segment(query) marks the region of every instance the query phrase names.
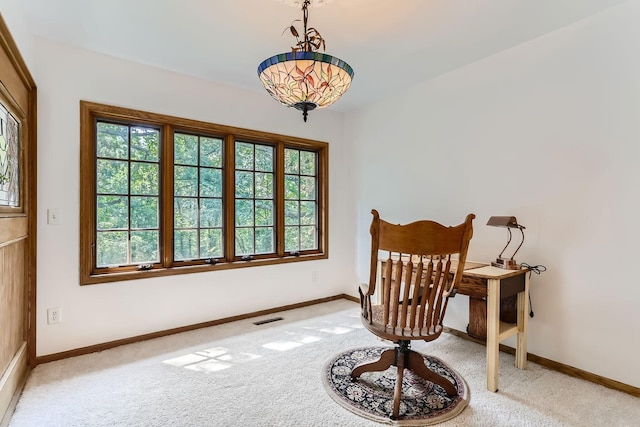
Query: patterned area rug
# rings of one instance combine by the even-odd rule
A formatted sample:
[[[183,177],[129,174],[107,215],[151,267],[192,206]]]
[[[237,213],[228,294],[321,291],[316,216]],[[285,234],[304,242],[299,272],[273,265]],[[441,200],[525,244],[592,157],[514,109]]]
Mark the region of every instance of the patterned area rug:
[[[352,381],[350,375],[353,368],[362,363],[377,360],[387,347],[366,347],[349,350],[339,354],[327,362],[323,370],[323,382],[330,396],[342,406],[358,415],[374,421],[387,424],[409,426],[425,426],[443,422],[459,415],[469,402],[469,390],[463,378],[441,360],[435,357],[423,355],[427,366],[452,382],[457,388],[459,395],[453,398],[449,397],[441,387],[423,379],[405,369],[398,421],[389,419],[393,406],[393,396],[397,372],[397,368],[393,366],[385,371],[364,373],[357,381]]]

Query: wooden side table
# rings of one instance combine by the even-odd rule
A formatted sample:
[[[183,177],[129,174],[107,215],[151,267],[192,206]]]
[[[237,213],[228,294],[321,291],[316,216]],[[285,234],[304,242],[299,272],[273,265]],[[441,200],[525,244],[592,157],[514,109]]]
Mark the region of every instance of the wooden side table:
[[[517,334],[515,365],[521,369],[526,369],[527,359],[527,332],[529,305],[528,297],[529,287],[529,269],[507,270],[491,266],[480,266],[476,263],[466,263],[464,275],[457,293],[468,295],[478,295],[478,293],[485,293],[487,301],[487,320],[486,324],[487,346],[487,389],[493,392],[498,391],[499,349],[500,342],[507,338]],[[502,291],[512,294],[517,293],[517,319],[516,325],[500,321],[500,297]]]

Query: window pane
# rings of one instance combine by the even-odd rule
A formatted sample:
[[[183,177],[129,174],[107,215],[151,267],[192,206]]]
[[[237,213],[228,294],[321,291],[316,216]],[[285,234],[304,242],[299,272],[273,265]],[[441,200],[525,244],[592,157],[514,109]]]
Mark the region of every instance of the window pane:
[[[299,176],[293,175],[285,175],[285,199],[292,199],[296,200],[299,199]]]
[[[101,122],[97,122],[96,133],[97,156],[121,159],[128,159],[129,155],[128,132],[129,127],[125,125],[121,125]]]
[[[141,127],[131,127],[131,160],[141,160],[157,162],[158,161],[159,145],[159,138],[160,132],[156,129]]]
[[[222,227],[222,200],[218,199],[200,199],[200,227]]]
[[[214,138],[200,137],[200,165],[221,168],[222,166],[222,140]]]
[[[154,163],[149,163],[131,162],[131,194],[146,195],[157,195],[159,186],[159,165]]]
[[[272,146],[256,145],[255,148],[256,152],[255,153],[255,170],[259,171],[268,172],[273,172],[273,154],[274,150]]]
[[[96,126],[96,186],[97,190],[96,201],[96,266],[119,266],[145,262],[159,262],[159,256],[159,158],[160,130],[148,127],[114,124],[98,122]],[[119,157],[126,160],[111,160]]]
[[[131,255],[133,263],[154,263],[159,261],[159,231],[131,231]]]
[[[285,149],[285,174],[299,174],[299,151],[291,149]]]
[[[304,250],[317,250],[318,211],[317,190],[317,165],[318,157],[317,153],[303,150],[285,149],[285,206],[285,251]]]
[[[104,194],[128,194],[128,189],[129,176],[128,173],[128,162],[124,161],[119,161],[99,159],[97,161],[97,192]]]
[[[269,173],[259,173],[259,172],[255,174],[255,198],[269,199],[273,198],[273,189],[274,183],[273,174]]]
[[[299,212],[299,202],[295,201],[285,201],[285,225],[297,225],[300,223]]]
[[[270,226],[274,224],[273,216],[274,204],[272,200],[256,200],[255,205],[255,222],[257,226]]]
[[[128,260],[128,234],[125,230],[121,232],[97,232],[96,253],[96,261],[97,267],[103,267],[113,265],[120,265],[127,264]]]
[[[198,206],[197,199],[193,198],[174,198],[174,224],[175,228],[186,228],[197,227],[198,213]]]
[[[254,198],[254,176],[253,172],[246,172],[236,171],[235,198]]]
[[[177,261],[189,260],[198,258],[198,237],[197,230],[175,230],[174,235],[174,259]]]
[[[220,169],[204,168],[200,168],[200,197],[222,197],[222,172]]]
[[[147,229],[152,228],[156,229],[159,227],[158,216],[158,197],[139,197],[133,196],[131,199],[131,228],[136,229]]]
[[[237,142],[236,145],[235,161],[235,165],[236,169],[249,170],[254,170],[254,144],[245,143]]]
[[[223,256],[223,249],[222,230],[218,229],[205,229],[200,231],[200,258],[217,258]]]
[[[237,228],[235,234],[235,251],[238,256],[254,254],[254,228]]]
[[[222,201],[223,187],[223,140],[219,138],[175,133],[174,138],[174,193],[176,197],[174,203],[174,244],[175,250],[174,261],[219,257],[224,256],[223,247],[223,205]]]
[[[304,201],[300,203],[300,224],[305,225],[316,225],[316,206],[315,202],[304,202]]]
[[[300,250],[306,250],[315,249],[317,248],[316,237],[316,226],[301,226],[300,229]]]
[[[235,222],[236,226],[254,226],[254,208],[252,200],[236,200],[235,207]]]
[[[300,151],[300,173],[304,175],[308,175],[315,176],[316,174],[315,170],[316,168],[316,154],[312,152],[304,151]]]
[[[300,176],[300,199],[305,200],[316,200],[315,177],[310,177]]]
[[[273,227],[261,227],[255,229],[256,237],[256,253],[260,254],[269,253],[274,253]]]
[[[97,230],[122,229],[127,229],[129,220],[128,215],[128,201],[126,196],[97,196]]]
[[[193,135],[189,135],[177,133],[174,136],[174,164],[191,165],[198,165],[198,137]]]
[[[20,124],[12,114],[0,103],[0,205],[12,207],[19,207],[21,187],[20,178],[21,168],[21,151]]]
[[[285,252],[297,251],[300,249],[299,242],[299,227],[295,226],[293,227],[285,227]]]
[[[174,173],[174,194],[177,196],[190,196],[194,197],[197,196],[198,186],[198,167],[175,166]]]
[[[236,256],[260,253],[273,253],[275,246],[274,226],[275,218],[275,203],[274,199],[275,189],[274,161],[275,151],[274,146],[246,143],[236,143],[235,200],[235,223],[237,227],[246,227],[247,229],[236,229]]]

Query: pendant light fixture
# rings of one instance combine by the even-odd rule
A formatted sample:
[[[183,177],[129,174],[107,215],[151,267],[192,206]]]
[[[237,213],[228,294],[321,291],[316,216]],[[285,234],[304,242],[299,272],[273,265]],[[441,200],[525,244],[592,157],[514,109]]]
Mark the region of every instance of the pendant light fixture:
[[[325,49],[325,40],[315,28],[307,26],[308,16],[308,10],[311,0],[302,0],[303,22],[303,34],[299,33],[293,24],[288,28],[297,41],[291,51],[273,56],[263,61],[258,67],[258,74],[261,81],[268,93],[279,102],[288,107],[293,107],[302,111],[305,123],[309,111],[319,108],[324,108],[334,103],[349,89],[354,73],[352,68],[344,61],[330,55],[318,52]]]

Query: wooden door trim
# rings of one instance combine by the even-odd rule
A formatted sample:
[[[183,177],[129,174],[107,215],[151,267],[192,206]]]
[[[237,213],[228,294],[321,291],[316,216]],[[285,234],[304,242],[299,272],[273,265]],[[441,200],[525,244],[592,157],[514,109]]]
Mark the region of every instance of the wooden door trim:
[[[27,257],[25,261],[26,297],[25,323],[27,327],[27,336],[26,336],[29,366],[35,366],[36,356],[36,270],[37,248],[37,88],[34,80],[1,14],[0,15],[0,47],[6,54],[11,64],[19,77],[20,82],[27,91],[26,121],[27,125],[27,133],[23,139],[25,158],[23,165],[25,179],[22,183],[24,187],[24,211],[27,216],[27,229],[28,237],[26,241],[26,251]],[[5,86],[6,90],[11,94],[12,86]],[[21,100],[13,98],[17,101]]]

